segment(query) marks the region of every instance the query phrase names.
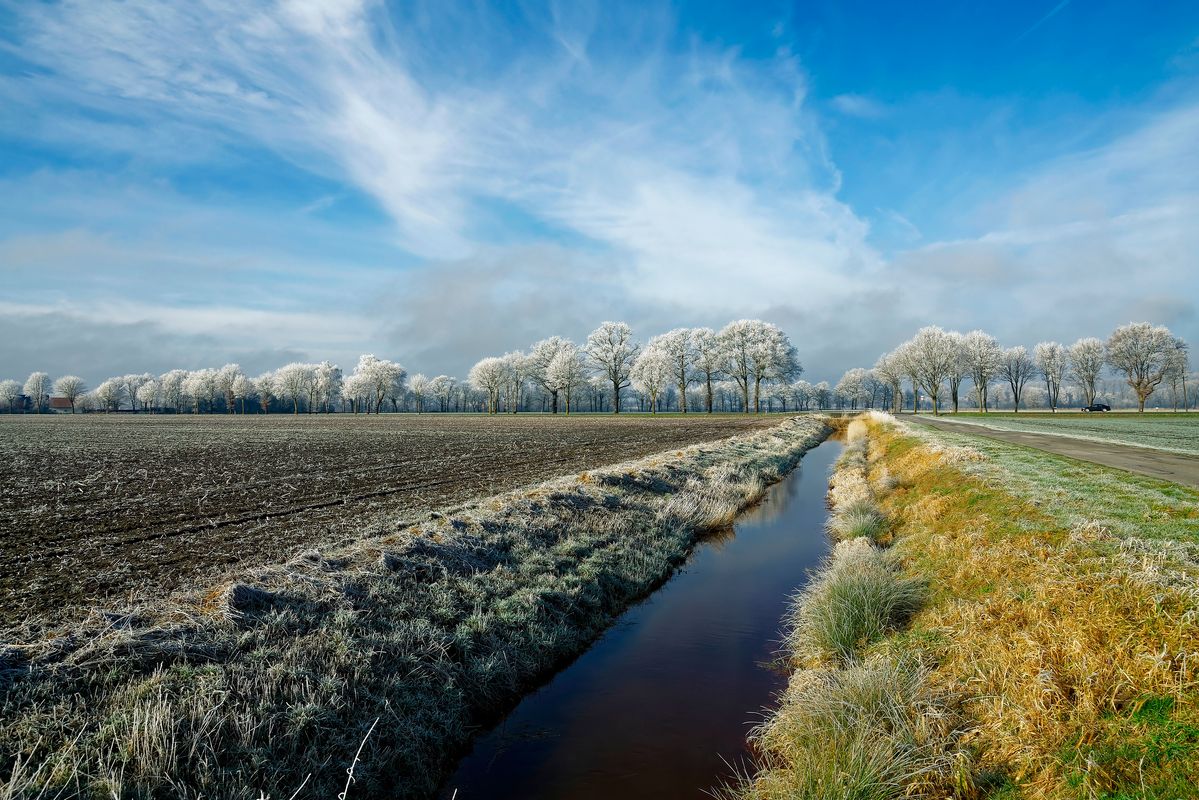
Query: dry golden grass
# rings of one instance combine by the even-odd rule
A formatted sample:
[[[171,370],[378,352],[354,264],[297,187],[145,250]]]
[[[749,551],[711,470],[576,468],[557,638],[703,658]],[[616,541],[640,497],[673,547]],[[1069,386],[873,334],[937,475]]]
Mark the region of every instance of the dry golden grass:
[[[1118,539],[1099,524],[1071,526],[1053,514],[1052,498],[1019,497],[960,468],[985,457],[976,450],[924,443],[895,424],[870,421],[875,475],[884,470],[897,487],[881,499],[909,568],[928,579],[933,591],[931,604],[913,619],[914,628],[936,657],[933,685],[968,694],[967,713],[978,722],[969,740],[974,751],[980,790],[1031,798],[1192,797],[1199,777],[1199,614],[1193,573],[1184,566],[1188,545],[1162,540]]]

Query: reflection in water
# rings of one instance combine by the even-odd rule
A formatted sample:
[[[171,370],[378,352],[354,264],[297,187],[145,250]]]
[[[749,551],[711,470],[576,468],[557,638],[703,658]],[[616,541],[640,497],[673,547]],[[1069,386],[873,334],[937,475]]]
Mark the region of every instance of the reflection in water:
[[[498,727],[480,738],[443,789],[444,798],[502,800],[509,798],[700,798],[709,787],[729,778],[735,765],[746,763],[746,733],[785,684],[785,677],[766,668],[778,646],[779,626],[790,594],[826,553],[828,545],[823,530],[828,472],[841,446],[828,441],[806,455],[800,470],[770,489],[764,501],[741,516],[734,527],[706,537],[679,574],[646,601],[627,612],[593,647],[522,703]]]

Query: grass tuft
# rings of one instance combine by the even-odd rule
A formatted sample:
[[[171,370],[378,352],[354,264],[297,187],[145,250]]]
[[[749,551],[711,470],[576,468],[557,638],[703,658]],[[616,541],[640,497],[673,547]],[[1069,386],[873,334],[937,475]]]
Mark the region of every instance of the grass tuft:
[[[861,499],[845,507],[837,509],[836,513],[830,515],[826,527],[829,533],[837,540],[845,540],[863,537],[877,543],[881,542],[887,531],[887,520],[872,500]]]
[[[786,645],[802,662],[815,663],[831,660],[844,663],[857,659],[864,648],[899,627],[920,608],[926,593],[923,582],[900,575],[900,563],[895,554],[876,548],[867,538],[856,538],[838,543],[823,571],[796,596]]]
[[[785,694],[783,708],[753,735],[762,757],[764,770],[726,796],[749,800],[886,800],[919,794],[921,786],[952,785],[961,757],[957,750],[955,732],[950,729],[955,716],[949,698],[936,693],[930,685],[928,672],[916,658],[881,653],[838,670],[802,670],[794,675]]]

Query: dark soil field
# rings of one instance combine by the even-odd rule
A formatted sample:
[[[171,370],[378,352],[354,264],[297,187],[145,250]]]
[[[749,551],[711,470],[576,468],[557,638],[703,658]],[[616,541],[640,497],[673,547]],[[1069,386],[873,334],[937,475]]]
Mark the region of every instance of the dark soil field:
[[[285,560],[299,551],[393,528],[444,507],[553,477],[778,423],[778,419],[736,415],[651,418],[426,415],[334,416],[24,416],[0,418],[0,627],[30,619],[63,619],[118,598],[151,598],[210,579],[230,569]]]

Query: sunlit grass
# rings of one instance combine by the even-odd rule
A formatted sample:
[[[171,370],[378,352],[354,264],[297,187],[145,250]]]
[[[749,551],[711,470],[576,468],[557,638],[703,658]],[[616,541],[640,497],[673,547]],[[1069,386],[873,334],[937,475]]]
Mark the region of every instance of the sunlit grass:
[[[966,710],[977,722],[978,774],[1007,775],[1013,797],[1166,797],[1199,775],[1199,738],[1187,738],[1199,698],[1199,612],[1199,546],[1195,545],[1199,492],[983,438],[941,431],[881,429],[882,462],[897,478],[900,486],[883,501],[909,568],[928,577],[931,589],[928,607],[914,616],[913,625],[939,632],[933,681],[970,692]],[[1146,698],[1171,698],[1163,724],[1154,729],[1140,714]],[[965,445],[981,457],[957,457],[953,449]]]

